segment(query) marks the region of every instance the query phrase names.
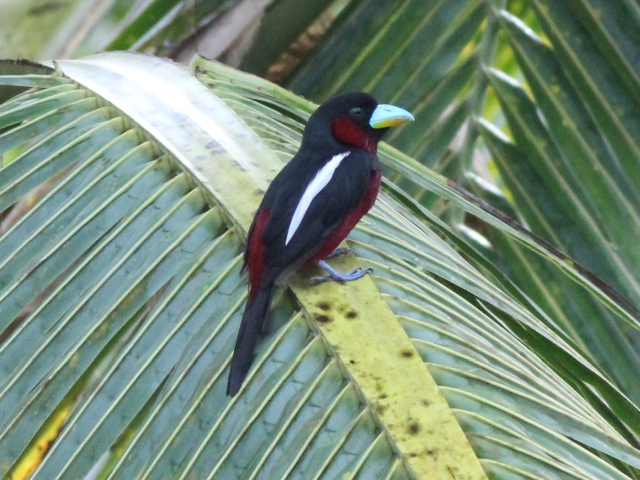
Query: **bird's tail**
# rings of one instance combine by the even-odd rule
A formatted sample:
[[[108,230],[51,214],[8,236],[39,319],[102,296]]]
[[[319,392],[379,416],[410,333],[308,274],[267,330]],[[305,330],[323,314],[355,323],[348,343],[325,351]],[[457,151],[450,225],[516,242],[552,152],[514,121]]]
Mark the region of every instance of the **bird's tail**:
[[[251,366],[254,356],[254,349],[268,313],[272,298],[272,294],[274,287],[272,284],[260,288],[257,294],[254,298],[249,300],[245,309],[236,342],[233,356],[231,364],[227,388],[227,395],[234,396],[240,388]]]

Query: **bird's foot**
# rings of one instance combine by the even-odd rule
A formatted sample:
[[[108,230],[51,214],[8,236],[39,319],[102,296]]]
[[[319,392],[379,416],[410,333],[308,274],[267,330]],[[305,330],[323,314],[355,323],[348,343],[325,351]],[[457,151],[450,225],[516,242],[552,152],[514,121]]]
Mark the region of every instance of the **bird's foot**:
[[[373,271],[371,268],[364,269],[358,268],[348,273],[341,273],[330,266],[324,261],[322,260],[318,262],[318,266],[319,266],[326,271],[328,275],[312,277],[309,281],[309,285],[312,286],[328,281],[337,281],[342,283],[356,280]]]
[[[342,248],[337,248],[327,256],[325,260],[333,259],[334,258],[351,253],[351,249],[344,247],[340,247]]]

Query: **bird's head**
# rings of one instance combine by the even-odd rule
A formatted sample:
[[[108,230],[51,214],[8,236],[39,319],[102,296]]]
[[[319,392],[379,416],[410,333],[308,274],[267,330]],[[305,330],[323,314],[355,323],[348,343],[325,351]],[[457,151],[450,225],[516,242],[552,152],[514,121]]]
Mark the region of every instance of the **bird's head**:
[[[389,127],[415,120],[413,116],[406,110],[392,105],[378,104],[374,97],[366,93],[345,93],[332,98],[320,106],[309,119],[303,138],[303,143],[325,145],[330,141],[371,152],[377,152],[377,144]]]

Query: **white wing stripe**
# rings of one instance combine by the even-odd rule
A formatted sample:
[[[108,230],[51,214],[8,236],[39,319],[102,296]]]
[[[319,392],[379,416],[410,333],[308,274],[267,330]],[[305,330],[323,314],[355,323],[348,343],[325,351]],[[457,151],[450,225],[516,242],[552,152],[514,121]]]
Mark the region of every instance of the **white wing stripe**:
[[[288,229],[285,245],[287,245],[299,227],[312,201],[329,182],[340,163],[352,152],[348,151],[343,153],[333,156],[319,171],[307,187],[300,200],[297,206]]]

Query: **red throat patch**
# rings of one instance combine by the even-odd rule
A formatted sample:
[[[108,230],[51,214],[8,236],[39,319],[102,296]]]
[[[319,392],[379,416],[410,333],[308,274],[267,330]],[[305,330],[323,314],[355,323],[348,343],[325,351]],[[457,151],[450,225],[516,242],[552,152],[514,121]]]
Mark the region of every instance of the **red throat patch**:
[[[377,141],[365,132],[362,128],[349,118],[341,117],[332,122],[331,126],[331,130],[334,137],[341,142],[354,147],[373,153],[377,153]]]

